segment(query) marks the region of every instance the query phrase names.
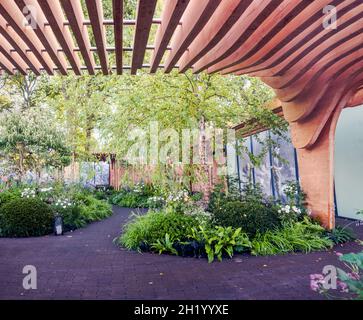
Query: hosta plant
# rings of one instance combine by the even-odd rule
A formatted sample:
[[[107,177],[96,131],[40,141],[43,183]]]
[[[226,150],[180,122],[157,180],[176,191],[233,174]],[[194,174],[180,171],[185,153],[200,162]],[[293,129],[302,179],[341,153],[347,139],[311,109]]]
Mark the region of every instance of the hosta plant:
[[[204,244],[209,263],[213,262],[216,257],[220,261],[222,261],[223,254],[227,254],[230,258],[233,256],[234,251],[238,250],[240,252],[247,248],[249,248],[251,245],[247,235],[241,232],[241,228],[234,229],[231,227],[225,227],[217,226],[214,228],[206,228],[202,226],[199,226],[199,231],[194,230],[194,234],[199,233],[198,239],[200,242],[202,238],[204,243]]]

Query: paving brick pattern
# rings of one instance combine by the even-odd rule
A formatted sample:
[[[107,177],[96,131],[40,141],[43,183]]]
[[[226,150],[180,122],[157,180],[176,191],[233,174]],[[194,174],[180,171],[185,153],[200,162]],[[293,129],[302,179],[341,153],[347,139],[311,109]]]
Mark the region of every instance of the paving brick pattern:
[[[334,251],[344,252],[358,252],[361,248],[356,242],[337,247],[330,251],[307,254],[293,254],[269,257],[257,257],[237,255],[233,259],[209,264],[204,259],[184,258],[173,256],[131,252],[116,247],[112,241],[119,233],[122,225],[128,218],[131,210],[115,207],[113,216],[103,221],[92,224],[84,228],[60,237],[50,236],[35,238],[20,238],[14,239],[0,238],[0,299],[322,299],[321,296],[311,291],[309,287],[309,273],[321,273],[323,266],[330,264],[337,265],[337,258]],[[23,277],[22,270],[25,265],[34,265],[37,269],[38,281],[36,290],[25,290],[22,285]],[[356,228],[363,239],[363,225]]]

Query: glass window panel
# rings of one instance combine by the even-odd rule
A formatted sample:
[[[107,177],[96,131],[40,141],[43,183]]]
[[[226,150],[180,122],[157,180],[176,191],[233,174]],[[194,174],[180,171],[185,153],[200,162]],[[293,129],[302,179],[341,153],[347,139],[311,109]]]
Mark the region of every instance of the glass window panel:
[[[269,153],[264,154],[265,150],[264,142],[268,139],[268,131],[265,131],[253,136],[252,141],[253,139],[253,152],[255,156],[262,156],[261,165],[255,168],[255,183],[260,184],[264,193],[269,196],[272,196],[271,174],[271,170]]]
[[[283,185],[288,181],[295,181],[296,179],[295,157],[294,152],[294,148],[290,140],[290,133],[287,134],[287,139],[278,136],[271,133],[271,139],[278,144],[274,147],[274,154],[279,156],[273,156],[273,166],[274,184],[275,194],[278,199],[284,200],[282,190]]]

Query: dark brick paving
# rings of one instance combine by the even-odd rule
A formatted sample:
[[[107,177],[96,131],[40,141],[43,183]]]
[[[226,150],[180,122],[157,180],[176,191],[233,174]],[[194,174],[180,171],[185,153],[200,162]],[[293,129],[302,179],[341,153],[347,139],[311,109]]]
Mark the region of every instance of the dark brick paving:
[[[293,254],[281,256],[266,257],[236,256],[231,260],[209,264],[204,259],[184,258],[173,256],[130,252],[117,248],[112,241],[118,234],[121,226],[130,214],[130,209],[115,208],[113,216],[106,220],[92,224],[84,228],[60,237],[51,236],[35,238],[0,239],[0,299],[322,299],[319,295],[309,290],[309,273],[320,273],[324,265],[338,263],[334,250],[342,252],[358,252],[361,248],[357,243],[350,243],[326,252],[317,252],[309,254]],[[38,273],[38,290],[24,290],[22,286],[22,270],[25,265],[35,265]],[[357,228],[363,239],[363,225]]]

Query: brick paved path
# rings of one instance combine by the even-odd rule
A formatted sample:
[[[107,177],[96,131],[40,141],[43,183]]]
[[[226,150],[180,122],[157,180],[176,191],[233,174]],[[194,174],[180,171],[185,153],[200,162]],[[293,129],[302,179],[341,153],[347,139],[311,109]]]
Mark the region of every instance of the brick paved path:
[[[111,242],[118,234],[121,226],[129,215],[130,209],[115,208],[113,216],[106,220],[92,224],[84,228],[60,237],[51,236],[36,238],[12,239],[0,239],[0,299],[210,299],[322,299],[319,295],[309,290],[309,273],[320,273],[324,265],[338,263],[334,251],[267,257],[237,256],[231,260],[226,260],[221,263],[208,264],[205,259],[185,258],[173,256],[130,252],[118,248]],[[38,272],[38,290],[24,290],[22,286],[22,268],[26,265],[35,265]],[[362,248],[353,242],[342,247],[334,249],[342,252],[358,251]],[[359,229],[363,239],[363,225]]]

